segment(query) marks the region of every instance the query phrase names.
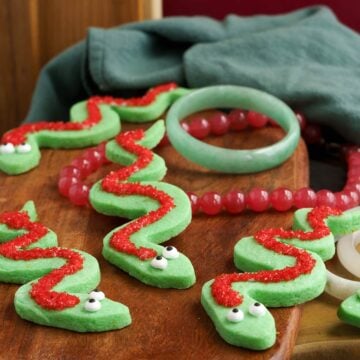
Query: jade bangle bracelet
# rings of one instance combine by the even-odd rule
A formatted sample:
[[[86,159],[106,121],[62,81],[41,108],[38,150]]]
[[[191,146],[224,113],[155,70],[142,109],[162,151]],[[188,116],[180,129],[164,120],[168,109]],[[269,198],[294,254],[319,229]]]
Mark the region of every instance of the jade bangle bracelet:
[[[225,173],[254,173],[273,168],[279,165],[288,159],[296,149],[300,136],[300,128],[296,117],[292,110],[283,102],[270,94],[251,88],[227,85],[222,85],[202,88],[194,91],[176,101],[169,110],[166,119],[166,124],[168,137],[175,149],[187,159],[206,168]],[[251,150],[236,150],[217,147],[203,142],[189,135],[179,123],[182,119],[196,112],[214,108],[240,108],[246,110],[252,110],[266,115],[278,123],[284,130],[286,134],[281,140],[272,145]]]

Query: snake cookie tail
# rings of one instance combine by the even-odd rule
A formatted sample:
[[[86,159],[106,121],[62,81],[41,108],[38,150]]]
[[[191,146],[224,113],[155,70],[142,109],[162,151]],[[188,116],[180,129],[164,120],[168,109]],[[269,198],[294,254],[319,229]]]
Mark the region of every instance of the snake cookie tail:
[[[130,324],[131,320],[129,310],[125,305],[108,299],[103,291],[98,290],[100,279],[100,271],[98,262],[94,257],[82,251],[58,246],[56,234],[36,220],[36,210],[33,202],[27,202],[21,211],[0,213],[0,282],[25,284],[16,291],[14,303],[16,311],[20,317],[38,324],[66,329],[79,332],[96,332],[119,329]]]

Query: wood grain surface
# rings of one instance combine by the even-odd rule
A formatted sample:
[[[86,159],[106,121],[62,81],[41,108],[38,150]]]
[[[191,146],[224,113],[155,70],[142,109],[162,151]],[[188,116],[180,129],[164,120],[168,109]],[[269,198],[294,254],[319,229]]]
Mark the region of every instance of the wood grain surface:
[[[162,4],[161,0],[22,0],[0,0],[0,46],[1,50],[0,63],[0,133],[16,126],[22,121],[28,112],[31,98],[39,72],[44,65],[52,58],[68,47],[85,38],[88,27],[111,27],[134,21],[139,21],[162,17]]]
[[[303,305],[303,316],[301,322],[300,330],[293,356],[293,360],[307,359],[308,360],[331,360],[344,359],[349,360],[354,359],[360,359],[360,332],[359,328],[346,324],[339,320],[337,316],[337,311],[341,301],[330,296],[325,293],[313,301]],[[342,267],[336,256],[334,258],[326,262],[327,268],[334,273],[345,278],[360,281],[354,276]]]
[[[71,247],[87,251],[99,260],[102,276],[100,287],[109,298],[119,301],[129,306],[134,321],[131,326],[118,331],[93,334],[79,334],[64,330],[40,326],[23,320],[14,311],[13,298],[18,285],[0,284],[1,301],[0,306],[1,331],[0,336],[0,358],[11,359],[135,359],[245,359],[288,359],[291,355],[300,321],[300,308],[296,307],[271,310],[277,325],[277,342],[271,349],[261,352],[254,352],[231,346],[223,341],[216,332],[213,325],[200,304],[200,294],[203,283],[221,273],[236,271],[233,261],[233,247],[240,238],[263,228],[277,226],[290,227],[292,223],[292,213],[267,212],[262,214],[246,213],[238,216],[222,215],[214,217],[195,216],[191,224],[182,234],[167,243],[176,247],[190,258],[195,268],[198,282],[189,290],[159,289],[144,285],[108,263],[101,256],[102,238],[111,230],[126,220],[101,215],[88,207],[82,208],[76,207],[58,194],[57,187],[58,171],[67,164],[82,150],[44,150],[40,166],[27,174],[11,177],[0,174],[0,212],[19,209],[28,200],[33,199],[37,206],[40,221],[57,233],[60,246]],[[167,161],[168,173],[165,180],[180,186],[185,190],[201,193],[212,190],[224,192],[234,188],[245,190],[257,185],[270,189],[283,185],[293,189],[308,185],[308,167],[305,143],[300,142],[299,147],[289,161],[276,169],[248,176],[222,175],[207,171],[186,161],[169,146],[156,150]],[[276,142],[282,135],[281,130],[274,128],[245,131],[210,140],[214,143],[237,148],[253,148]],[[100,178],[117,165],[111,165],[94,175],[93,180]]]

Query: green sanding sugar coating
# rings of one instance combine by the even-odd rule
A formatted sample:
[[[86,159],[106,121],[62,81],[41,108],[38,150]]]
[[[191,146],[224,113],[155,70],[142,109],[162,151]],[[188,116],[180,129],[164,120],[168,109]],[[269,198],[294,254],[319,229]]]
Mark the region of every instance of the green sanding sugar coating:
[[[33,283],[36,283],[38,278],[43,276],[65,264],[65,260],[60,258],[23,260],[16,261],[0,256],[0,282],[25,284],[16,291],[14,303],[16,311],[20,317],[38,324],[66,329],[79,332],[99,332],[123,328],[132,322],[128,308],[124,305],[106,298],[101,301],[101,309],[95,312],[86,311],[84,305],[88,299],[89,293],[97,287],[100,281],[100,271],[98,262],[94,257],[82,251],[75,250],[84,258],[83,268],[74,274],[66,276],[59,284],[54,287],[54,291],[71,293],[81,300],[76,306],[62,310],[48,310],[38,305],[31,297],[29,293]],[[50,230],[47,234],[25,249],[44,248],[58,246],[56,234]],[[0,242],[5,243],[26,232],[22,230],[13,230],[1,223],[0,228]],[[27,211],[32,221],[36,220],[36,211],[32,202],[28,202],[22,211]]]
[[[130,235],[130,240],[138,247],[145,247],[155,250],[157,254],[161,255],[164,247],[159,245],[182,232],[189,224],[191,220],[191,206],[187,195],[179,187],[160,181],[166,173],[165,163],[162,158],[153,153],[153,159],[148,166],[132,174],[126,181],[131,182],[139,182],[144,186],[151,186],[156,189],[164,192],[173,198],[175,207],[154,223],[143,227],[138,231]],[[193,267],[189,259],[181,253],[178,258],[168,260],[168,266],[164,269],[155,268],[151,266],[151,259],[141,260],[136,256],[120,252],[111,246],[110,239],[115,232],[131,224],[131,222],[111,231],[104,239],[103,255],[108,261],[146,284],[163,288],[172,288],[183,289],[192,286],[195,282],[195,275]],[[90,201],[95,210],[105,215],[125,217],[131,219],[136,219],[158,209],[159,205],[157,201],[146,196],[136,195],[117,195],[103,190],[100,181],[92,187],[90,194]],[[122,148],[113,140],[107,144],[107,157],[113,161],[128,166],[136,160],[135,156]],[[147,148],[154,148],[163,136],[165,130],[163,121],[159,121],[145,132],[145,137],[137,143]]]
[[[326,268],[324,262],[334,256],[334,235],[349,233],[360,228],[360,211],[349,213],[344,213],[339,216],[329,216],[325,221],[332,234],[319,239],[308,241],[296,239],[278,240],[309,251],[316,262],[314,267],[310,273],[301,275],[291,281],[285,281],[265,283],[253,281],[233,283],[232,288],[243,296],[243,302],[237,308],[244,312],[244,320],[237,322],[231,322],[226,318],[231,308],[219,305],[212,296],[211,288],[212,280],[203,285],[201,301],[204,308],[213,322],[218,332],[223,339],[231,344],[255,350],[264,350],[274,345],[276,338],[276,329],[274,320],[270,312],[266,309],[264,315],[257,317],[249,313],[250,306],[256,302],[262,302],[265,306],[274,307],[293,306],[310,300],[320,295],[324,290],[326,283]],[[294,266],[296,260],[292,257],[276,253],[263,247],[252,237],[244,237],[235,245],[234,254],[234,261],[237,268],[246,272],[281,269]],[[339,315],[344,321],[359,326],[359,319],[360,307],[359,294],[356,294],[343,302],[339,311]],[[307,220],[307,215],[312,209],[302,209],[295,212],[294,219],[294,228],[308,232],[312,230]]]

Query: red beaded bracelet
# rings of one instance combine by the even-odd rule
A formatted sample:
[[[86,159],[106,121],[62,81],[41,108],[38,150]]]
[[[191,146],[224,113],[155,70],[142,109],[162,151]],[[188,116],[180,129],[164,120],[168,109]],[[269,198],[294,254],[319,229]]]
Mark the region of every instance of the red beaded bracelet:
[[[329,190],[321,190],[317,192],[307,187],[295,191],[282,187],[269,192],[257,186],[246,193],[240,191],[232,190],[224,195],[214,192],[206,192],[201,197],[191,192],[188,193],[194,215],[200,211],[208,215],[216,215],[223,211],[233,214],[238,214],[247,209],[256,212],[263,212],[270,208],[280,211],[286,211],[292,208],[300,208],[324,205],[335,207],[345,210],[357,206],[360,199],[360,148],[353,146],[343,146],[343,151],[348,165],[347,180],[345,186],[342,191],[334,193]],[[69,197],[70,201],[76,205],[82,206],[88,203],[89,186],[83,183],[86,178],[104,164],[109,163],[105,155],[105,143],[94,148],[88,149],[79,157],[73,160],[71,165],[61,169],[58,185],[59,191],[63,196]],[[255,112],[236,109],[227,114],[218,112],[206,119],[202,117],[194,118],[189,124],[184,122],[182,126],[194,137],[202,139],[210,134],[219,136],[231,131],[240,131],[250,126],[254,128],[260,128],[266,126],[269,122],[273,127],[278,125],[263,115]],[[320,126],[307,123],[303,115],[297,113],[303,137],[308,144],[323,143]],[[166,135],[158,146],[170,144]]]

